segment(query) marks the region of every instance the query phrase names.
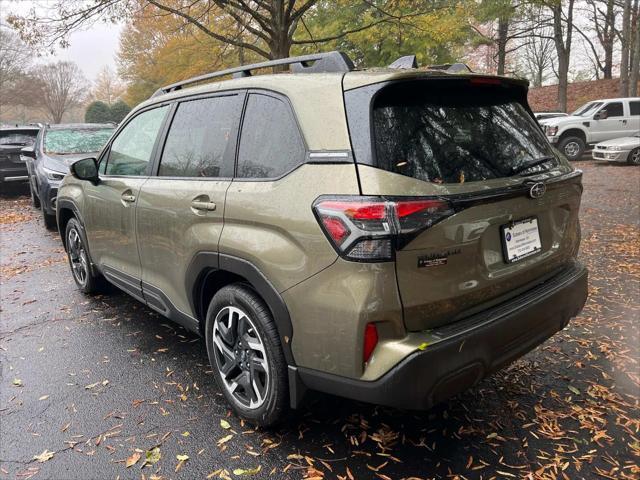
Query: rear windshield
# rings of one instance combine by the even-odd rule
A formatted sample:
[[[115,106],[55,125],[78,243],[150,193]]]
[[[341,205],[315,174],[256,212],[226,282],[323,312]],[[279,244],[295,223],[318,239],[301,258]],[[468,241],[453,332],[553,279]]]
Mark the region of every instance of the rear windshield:
[[[89,129],[74,128],[76,129],[59,129],[47,131],[44,140],[44,149],[46,153],[53,154],[75,154],[90,153],[100,151],[107,142],[115,128]]]
[[[540,129],[527,111],[507,89],[493,86],[442,88],[426,88],[417,84],[395,84],[384,89],[375,99],[373,109],[373,131],[377,166],[386,170],[433,183],[460,183],[507,177],[532,168],[540,171],[558,163],[554,154]]]
[[[10,145],[27,146],[31,146],[34,144],[38,131],[12,131],[4,132],[0,132],[0,145]]]

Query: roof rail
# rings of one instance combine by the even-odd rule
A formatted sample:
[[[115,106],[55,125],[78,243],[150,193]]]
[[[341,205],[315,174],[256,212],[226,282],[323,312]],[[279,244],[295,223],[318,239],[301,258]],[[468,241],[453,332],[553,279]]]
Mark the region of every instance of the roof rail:
[[[388,68],[399,69],[412,69],[418,67],[417,60],[415,55],[409,55],[400,57],[390,64]]]
[[[191,78],[162,87],[155,92],[151,97],[152,98],[156,96],[178,90],[187,85],[215,78],[229,75],[233,75],[233,78],[239,78],[251,76],[253,70],[283,65],[291,65],[291,70],[295,73],[313,73],[346,72],[350,71],[354,69],[354,65],[350,58],[343,52],[335,51],[329,52],[279,59],[232,68],[210,73]]]
[[[456,63],[452,64],[431,65],[426,68],[434,70],[443,70],[449,73],[473,73],[469,66],[463,63]]]

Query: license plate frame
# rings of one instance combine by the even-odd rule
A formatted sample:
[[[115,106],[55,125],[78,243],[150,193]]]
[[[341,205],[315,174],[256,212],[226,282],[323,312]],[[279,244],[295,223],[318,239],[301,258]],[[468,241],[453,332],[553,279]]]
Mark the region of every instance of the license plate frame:
[[[518,262],[542,251],[542,244],[540,234],[539,222],[537,216],[532,216],[500,226],[500,231],[504,261],[509,264]]]

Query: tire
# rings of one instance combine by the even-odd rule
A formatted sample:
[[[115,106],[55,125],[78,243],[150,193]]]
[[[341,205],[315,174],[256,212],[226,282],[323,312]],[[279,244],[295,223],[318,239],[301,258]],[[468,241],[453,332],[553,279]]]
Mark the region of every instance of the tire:
[[[84,230],[77,219],[73,218],[68,221],[65,231],[65,244],[70,267],[75,282],[79,290],[86,294],[91,294],[101,292],[103,288],[103,280],[101,276],[94,273],[91,264]]]
[[[39,198],[34,191],[31,181],[29,181],[29,187],[32,205],[34,208],[39,209],[41,208],[41,203]]]
[[[579,160],[582,156],[585,150],[586,145],[583,139],[579,137],[574,137],[572,136],[561,139],[558,145],[558,149],[571,161]]]
[[[52,231],[57,230],[57,225],[56,216],[47,213],[43,202],[41,202],[41,207],[43,218],[44,224],[46,229]]]
[[[287,369],[276,326],[268,308],[262,299],[247,285],[238,283],[224,287],[215,294],[208,308],[205,329],[207,351],[217,384],[231,407],[237,415],[258,426],[267,427],[273,425],[282,419],[288,408],[288,386]]]
[[[640,165],[640,147],[633,149],[629,154],[627,158],[627,163],[630,165]]]

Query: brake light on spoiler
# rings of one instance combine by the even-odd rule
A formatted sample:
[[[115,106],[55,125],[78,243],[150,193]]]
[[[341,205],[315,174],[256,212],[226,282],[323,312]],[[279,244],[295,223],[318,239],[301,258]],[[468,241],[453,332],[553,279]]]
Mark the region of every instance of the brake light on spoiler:
[[[454,213],[454,208],[449,202],[441,198],[431,197],[410,198],[404,197],[393,198],[381,197],[344,196],[322,196],[313,203],[313,210],[320,225],[334,247],[340,255],[350,260],[365,262],[393,261],[395,249],[407,242],[417,234]]]

